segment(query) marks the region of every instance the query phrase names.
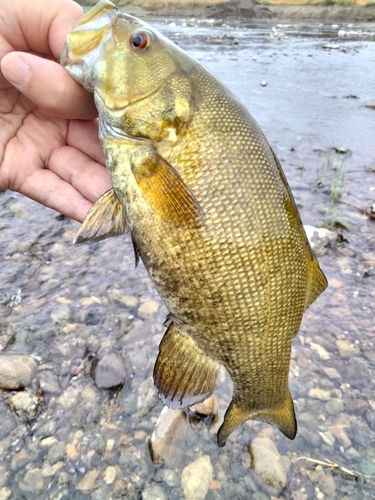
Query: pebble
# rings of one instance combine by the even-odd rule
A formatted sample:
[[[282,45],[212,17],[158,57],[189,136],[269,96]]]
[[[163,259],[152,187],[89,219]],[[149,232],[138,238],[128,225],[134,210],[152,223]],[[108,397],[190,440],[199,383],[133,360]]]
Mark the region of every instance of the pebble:
[[[64,464],[64,462],[63,461],[59,461],[52,465],[47,463],[48,464],[43,465],[42,472],[42,476],[44,477],[48,477],[55,476],[57,472],[61,470],[63,468]]]
[[[18,390],[30,385],[37,368],[37,365],[35,361],[31,356],[23,355],[8,355],[0,354],[0,388],[11,390]]]
[[[5,487],[0,489],[0,500],[8,500],[11,496],[12,492],[9,488]]]
[[[266,437],[257,437],[251,442],[249,450],[252,458],[252,467],[257,475],[261,477],[266,484],[280,491],[286,487],[287,481],[286,472],[282,462],[280,459],[280,455],[275,445],[272,440]]]
[[[217,417],[219,411],[219,407],[217,399],[215,395],[211,395],[211,396],[201,403],[199,403],[190,407],[190,410],[194,413],[198,415],[207,416]]]
[[[213,476],[213,469],[209,455],[204,455],[195,461],[186,466],[182,471],[181,482],[182,487],[186,500],[204,500],[209,489],[209,486]]]
[[[327,431],[328,432],[319,432],[319,434],[324,442],[325,443],[332,448],[335,442],[335,439],[331,432]]]
[[[186,418],[185,413],[181,410],[173,410],[165,406],[162,411],[155,425],[155,428],[151,437],[150,444],[151,457],[154,464],[160,464],[166,461],[172,460],[176,460],[178,456],[181,452],[176,445],[179,435],[186,427]]]
[[[337,348],[338,346],[340,357],[343,358],[347,358],[353,356],[358,356],[360,353],[360,351],[357,346],[356,346],[352,344],[347,340],[337,340],[336,343]]]
[[[332,379],[340,379],[341,377],[340,373],[334,368],[330,367],[324,367],[322,368],[324,372],[327,375]]]
[[[105,483],[108,484],[113,484],[113,483],[115,480],[117,472],[117,470],[115,466],[109,466],[105,469],[103,477]]]
[[[162,481],[166,483],[171,488],[179,486],[181,481],[180,477],[175,471],[171,469],[166,468],[168,469],[163,468],[158,470],[155,476],[155,481],[160,482],[158,481]]]
[[[74,386],[69,386],[61,395],[58,400],[58,402],[64,407],[62,408],[68,409],[73,407],[77,405],[78,400],[79,396],[79,390],[73,387]]]
[[[161,486],[157,485],[150,485],[152,486],[147,486],[143,492],[142,493],[142,500],[168,500],[168,496],[167,495],[164,491]]]
[[[94,487],[96,481],[99,475],[99,471],[95,469],[86,473],[84,477],[79,481],[76,487],[77,490],[82,491],[91,491]]]
[[[331,397],[330,391],[328,391],[318,388],[313,388],[309,390],[308,395],[311,398],[317,399],[323,401],[328,401],[332,398]]]
[[[12,395],[9,400],[9,404],[11,409],[15,412],[17,416],[23,420],[28,422],[32,420],[36,417],[37,409],[37,401],[35,397],[30,392],[26,391],[22,391]]]
[[[330,359],[330,355],[328,351],[323,347],[321,345],[314,343],[311,342],[310,345],[311,348],[316,351],[321,359],[326,360]]]
[[[98,388],[104,388],[108,389],[119,385],[124,383],[125,378],[126,374],[124,365],[123,361],[120,356],[113,353],[109,353],[111,354],[104,355],[99,361],[96,367],[95,372],[95,382]]]
[[[159,304],[155,301],[151,299],[147,300],[141,304],[139,308],[138,307],[137,316],[141,319],[146,319],[158,311],[159,307]]]
[[[34,468],[28,470],[22,479],[19,484],[20,489],[25,493],[34,493],[38,494],[43,490],[44,484],[44,480],[42,474],[42,470],[39,468]]]
[[[340,425],[334,425],[329,427],[329,430],[332,435],[336,438],[339,443],[339,445],[343,447],[344,449],[348,448],[352,445],[351,441],[348,436],[345,429],[346,426]]]

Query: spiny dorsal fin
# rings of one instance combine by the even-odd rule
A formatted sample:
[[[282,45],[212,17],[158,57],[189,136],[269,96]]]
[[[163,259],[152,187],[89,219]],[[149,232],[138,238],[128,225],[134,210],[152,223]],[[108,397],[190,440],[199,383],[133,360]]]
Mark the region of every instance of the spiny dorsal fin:
[[[174,409],[182,409],[203,401],[213,393],[216,383],[219,367],[218,363],[207,356],[204,352],[190,336],[186,335],[171,321],[167,330],[159,346],[159,354],[155,365],[154,374],[154,380],[160,397],[165,404]]]
[[[123,208],[112,188],[103,194],[92,206],[76,234],[72,244],[79,245],[91,241],[100,241],[113,236],[117,236],[126,232],[127,224]]]
[[[198,227],[203,220],[203,210],[199,203],[191,191],[184,182],[176,170],[152,147],[145,147],[139,152],[133,154],[131,158],[132,170],[137,183],[144,197],[152,208],[155,213],[171,224],[179,226]]]
[[[251,419],[261,421],[276,426],[284,435],[290,439],[294,439],[297,432],[297,424],[295,415],[293,402],[289,390],[286,396],[282,403],[270,409],[264,410],[248,410],[241,405],[232,400],[226,412],[223,423],[218,432],[217,439],[219,447],[224,446],[229,435],[240,425],[247,420]]]

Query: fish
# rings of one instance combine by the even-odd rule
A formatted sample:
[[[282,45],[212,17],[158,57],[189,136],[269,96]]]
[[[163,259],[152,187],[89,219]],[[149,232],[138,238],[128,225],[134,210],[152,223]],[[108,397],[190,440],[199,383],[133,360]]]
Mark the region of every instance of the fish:
[[[169,312],[154,369],[154,382],[160,398],[169,408],[184,409],[204,400],[214,392],[220,367],[224,367],[233,382],[232,398],[217,436],[217,444],[224,447],[230,434],[249,419],[271,424],[292,440],[297,434],[297,425],[293,401],[288,385],[292,340],[297,335],[304,312],[326,288],[327,281],[309,244],[292,194],[279,161],[253,117],[237,98],[206,68],[147,23],[121,12],[109,0],[102,0],[84,15],[69,33],[59,60],[72,77],[94,95],[99,121],[99,136],[113,187],[95,202],[75,236],[74,244],[96,241],[128,232],[131,236],[137,261],[141,259]]]

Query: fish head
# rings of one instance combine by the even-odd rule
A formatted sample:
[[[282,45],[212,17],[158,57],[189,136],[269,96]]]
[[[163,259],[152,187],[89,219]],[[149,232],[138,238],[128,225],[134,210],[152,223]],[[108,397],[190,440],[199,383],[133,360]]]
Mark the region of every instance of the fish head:
[[[178,47],[146,23],[132,16],[121,13],[109,0],[102,0],[82,17],[67,36],[67,40],[60,57],[59,61],[76,81],[83,85],[87,90],[94,93],[95,99],[99,112],[104,111],[120,115],[131,104],[139,101],[153,94],[165,85],[176,70],[175,52]]]

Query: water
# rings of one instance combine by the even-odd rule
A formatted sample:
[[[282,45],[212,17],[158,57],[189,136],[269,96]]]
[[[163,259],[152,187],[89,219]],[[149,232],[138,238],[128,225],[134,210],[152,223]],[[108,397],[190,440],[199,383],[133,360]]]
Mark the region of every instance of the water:
[[[237,498],[308,500],[312,499],[375,498],[375,348],[375,256],[375,223],[356,206],[369,210],[375,201],[375,110],[365,106],[374,103],[375,60],[374,25],[289,24],[277,27],[271,22],[209,26],[210,21],[183,26],[184,21],[174,20],[176,26],[159,22],[161,30],[217,74],[249,108],[279,156],[305,224],[330,227],[339,236],[319,259],[331,286],[307,312],[294,344],[290,374],[290,387],[296,407],[299,431],[293,443],[264,423],[248,422],[232,434],[225,448],[217,449],[215,436],[206,420],[182,425],[177,454],[166,465],[152,465],[147,444],[163,406],[153,389],[152,373],[166,313],[142,265],[135,271],[132,247],[127,236],[73,249],[70,243],[79,224],[60,217],[15,193],[0,193],[0,250],[3,264],[0,269],[0,348],[7,353],[31,354],[38,363],[38,371],[28,391],[37,398],[37,416],[31,421],[22,420],[10,408],[11,391],[0,391],[0,497],[49,499],[92,498],[184,498],[181,482],[183,468],[203,455],[209,455],[214,474],[206,499]],[[288,485],[283,492],[272,491],[252,470],[248,445],[259,434],[272,438],[288,469]],[[111,351],[121,355],[127,373],[124,386],[116,391],[98,390],[91,377],[93,362]],[[222,413],[230,400],[230,383],[224,376],[216,393]],[[138,306],[149,300],[159,303],[158,311],[141,320]],[[350,36],[338,37],[339,29],[354,32]],[[337,198],[349,204],[336,203]]]

